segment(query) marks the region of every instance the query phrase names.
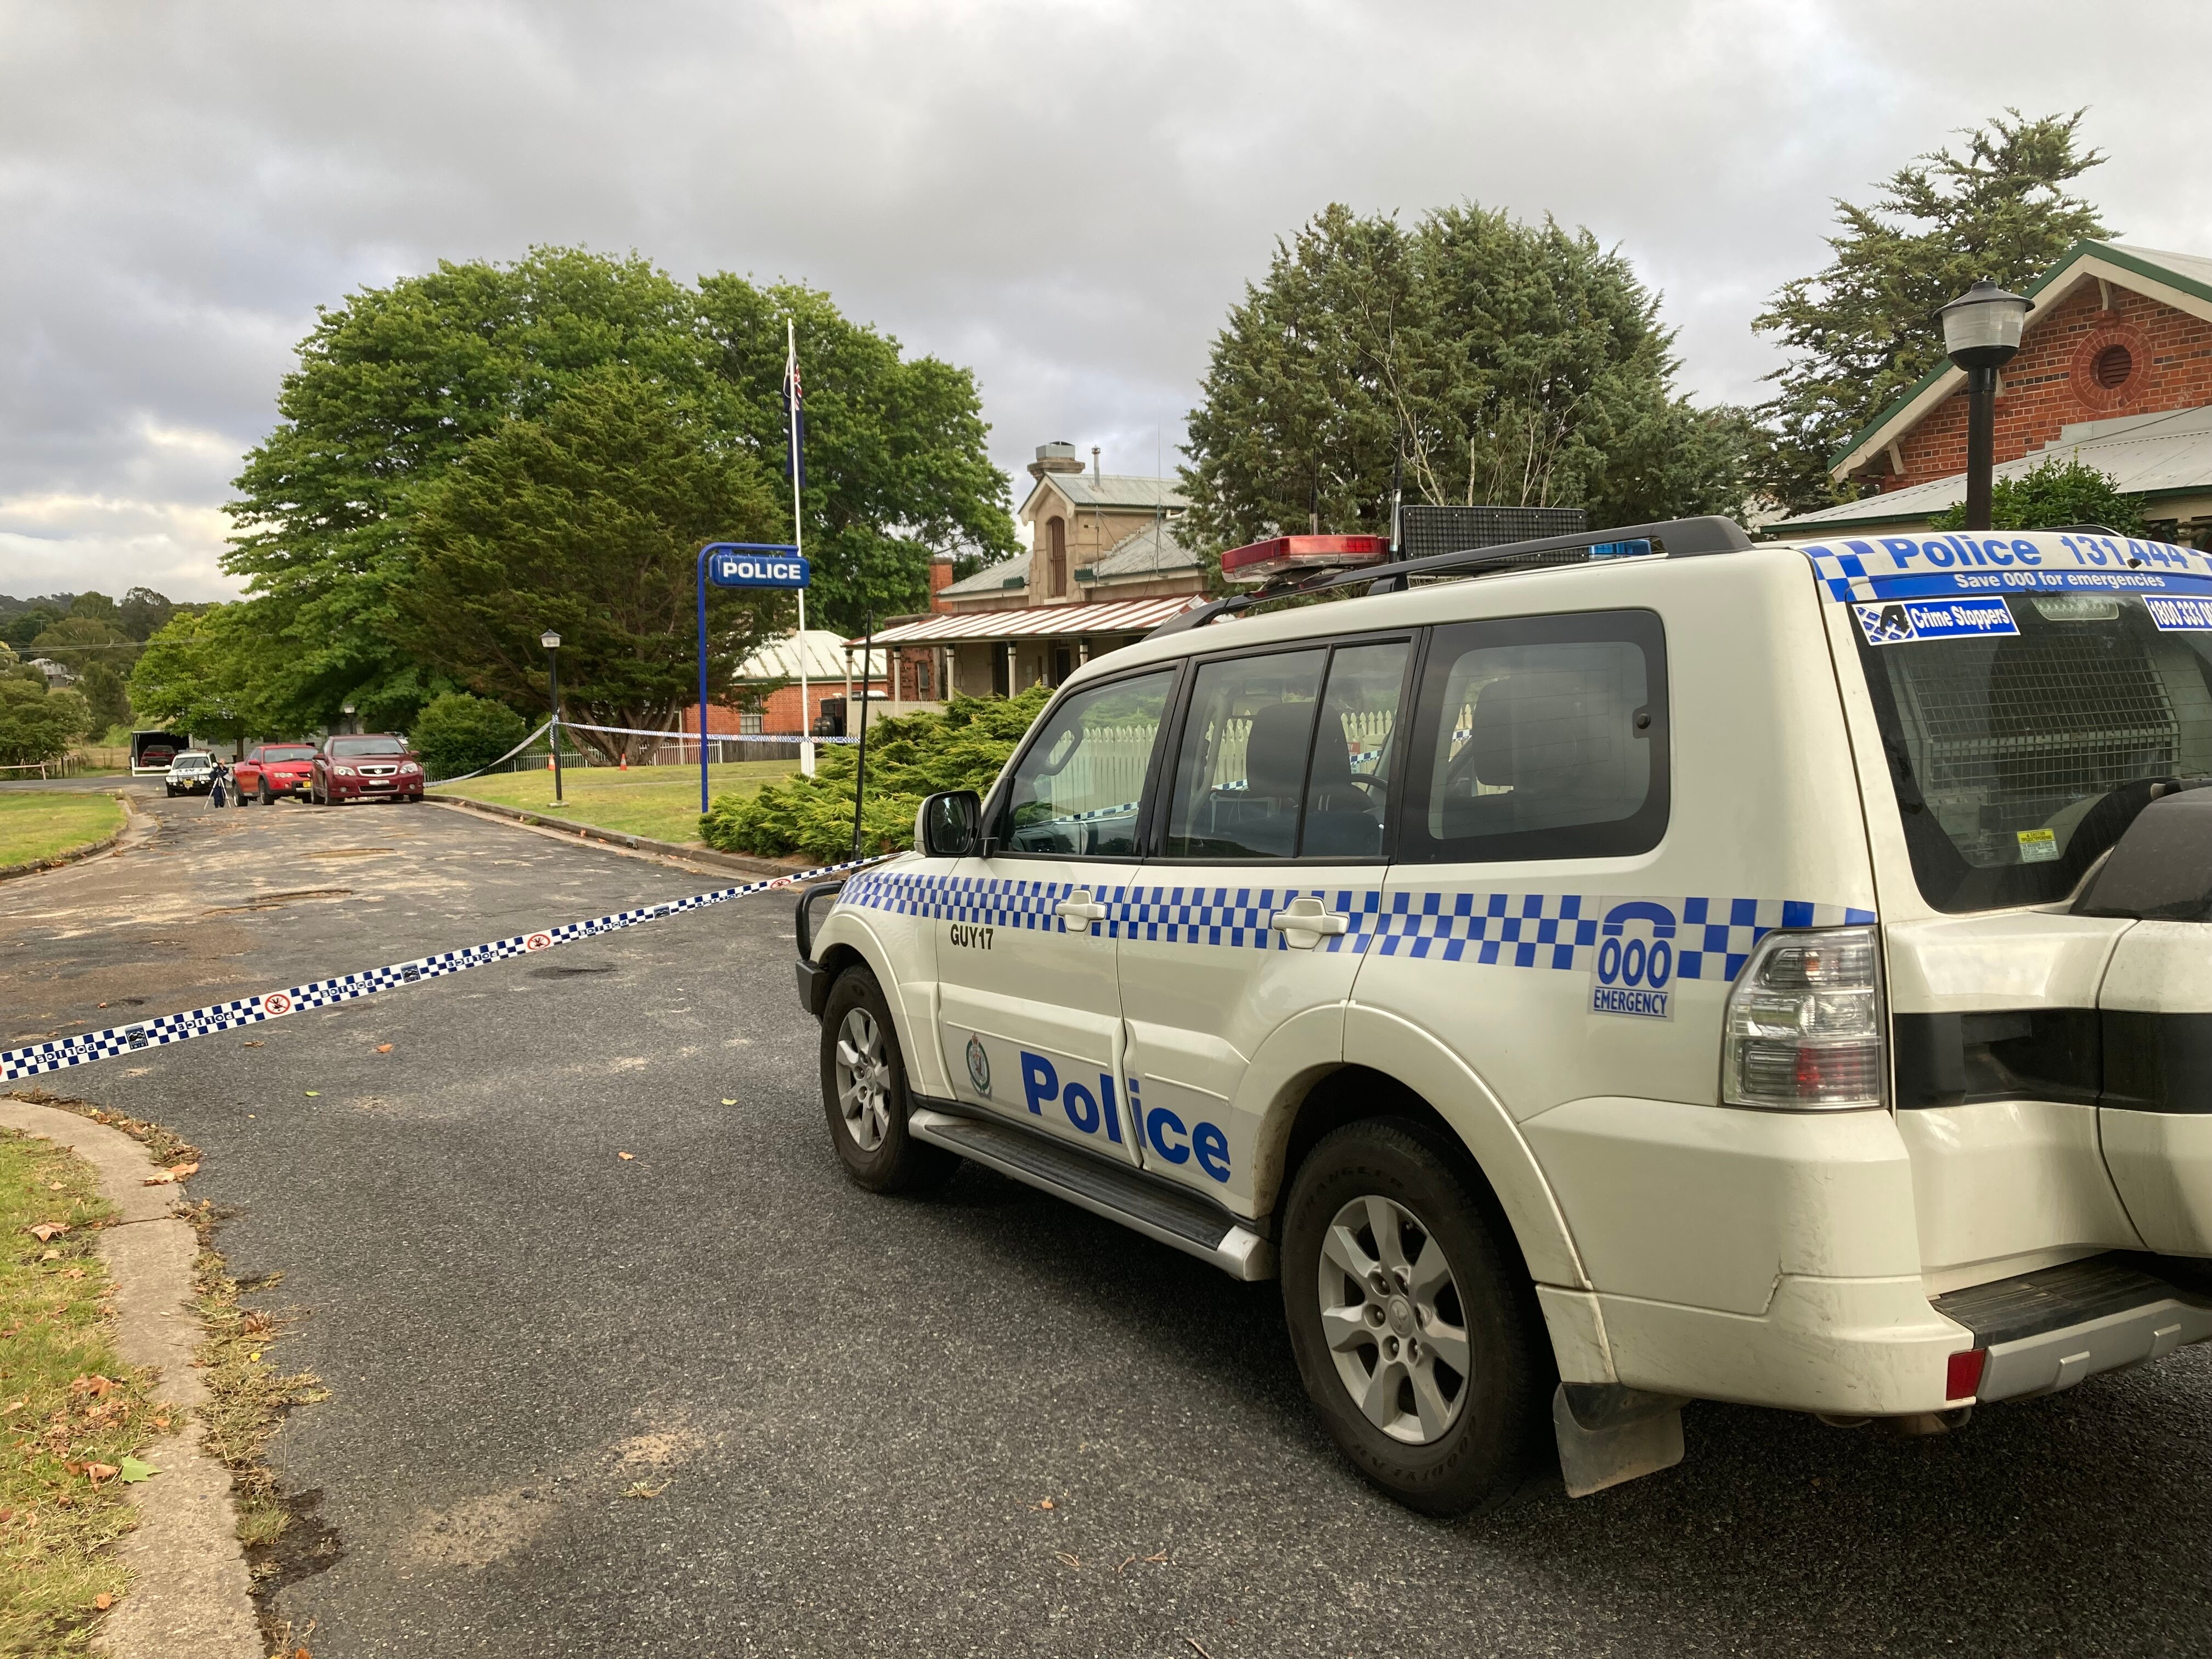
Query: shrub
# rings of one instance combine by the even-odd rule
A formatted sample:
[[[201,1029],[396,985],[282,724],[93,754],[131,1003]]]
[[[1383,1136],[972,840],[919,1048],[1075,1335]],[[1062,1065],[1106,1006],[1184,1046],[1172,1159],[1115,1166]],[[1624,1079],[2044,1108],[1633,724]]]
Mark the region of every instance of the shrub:
[[[910,848],[915,818],[921,798],[941,790],[969,788],[986,792],[1030,726],[1049,701],[1050,691],[1041,685],[1008,701],[954,697],[943,714],[917,714],[869,722],[866,779],[861,840],[864,852],[884,852]],[[852,844],[856,747],[838,744],[821,751],[816,775],[766,786],[752,796],[720,796],[701,819],[702,837],[711,848],[773,856],[798,853],[830,863],[848,856]]]
[[[530,729],[523,719],[502,703],[459,692],[448,692],[431,701],[415,721],[410,738],[432,781],[449,780],[487,766],[521,742]]]
[[[2124,537],[2140,537],[2145,532],[2141,496],[2120,493],[2111,476],[2075,460],[2053,459],[2037,465],[2018,478],[1999,477],[1993,482],[1990,517],[1992,530],[2056,529],[2094,523]],[[1932,530],[1962,529],[1966,510],[1962,503],[1929,520]]]

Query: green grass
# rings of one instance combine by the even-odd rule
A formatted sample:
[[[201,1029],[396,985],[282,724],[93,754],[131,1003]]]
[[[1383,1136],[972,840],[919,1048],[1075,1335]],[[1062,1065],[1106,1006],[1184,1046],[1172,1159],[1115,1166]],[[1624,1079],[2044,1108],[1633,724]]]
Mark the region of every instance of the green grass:
[[[697,769],[665,766],[630,769],[563,768],[564,806],[553,807],[553,780],[548,770],[491,775],[432,791],[548,814],[565,820],[678,844],[701,845]],[[717,763],[708,769],[712,794],[753,794],[764,783],[794,774],[799,767],[795,759]]]
[[[121,801],[106,793],[77,792],[0,791],[0,868],[51,858],[103,839],[120,828],[126,816]]]
[[[97,1228],[113,1218],[88,1165],[61,1149],[11,1131],[0,1131],[0,1654],[46,1656],[89,1653],[98,1611],[125,1594],[126,1576],[109,1547],[133,1523],[118,1472],[168,1421],[168,1411],[148,1399],[145,1374],[125,1371],[112,1346],[106,1300],[112,1287],[94,1249]],[[68,1229],[42,1242],[28,1228],[58,1222]]]

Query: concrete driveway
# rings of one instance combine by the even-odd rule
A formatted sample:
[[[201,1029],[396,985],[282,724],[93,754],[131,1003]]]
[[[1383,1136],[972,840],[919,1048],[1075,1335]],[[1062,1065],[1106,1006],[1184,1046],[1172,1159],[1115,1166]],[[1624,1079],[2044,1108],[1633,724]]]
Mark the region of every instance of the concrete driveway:
[[[1337,1459],[1308,1415],[1288,1353],[1275,1285],[1245,1286],[1085,1214],[972,1169],[931,1200],[873,1199],[843,1181],[820,1121],[815,1032],[793,1006],[789,898],[778,894],[347,1006],[63,1075],[57,1088],[172,1125],[205,1150],[193,1194],[216,1200],[233,1272],[287,1275],[272,1299],[310,1310],[276,1358],[321,1372],[333,1398],[296,1413],[273,1447],[283,1480],[336,1534],[336,1560],[278,1589],[274,1604],[319,1659],[373,1655],[956,1654],[1150,1655],[2203,1653],[2212,1626],[2212,1354],[2198,1350],[2042,1401],[1984,1411],[1960,1434],[1916,1443],[1753,1410],[1693,1407],[1680,1468],[1582,1502],[1540,1492],[1486,1522],[1437,1524],[1378,1499]],[[434,807],[208,809],[155,798],[164,833],[136,852],[0,887],[0,1042],[212,1000],[727,884]]]

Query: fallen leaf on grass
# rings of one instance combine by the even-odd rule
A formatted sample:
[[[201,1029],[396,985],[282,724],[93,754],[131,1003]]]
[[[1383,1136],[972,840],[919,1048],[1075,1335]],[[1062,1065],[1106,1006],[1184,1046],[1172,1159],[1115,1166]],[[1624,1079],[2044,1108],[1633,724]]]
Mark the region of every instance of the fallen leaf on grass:
[[[1064,1565],[1071,1568],[1079,1569],[1081,1565],[1079,1559],[1073,1554],[1065,1552],[1055,1552],[1055,1559]]]
[[[62,1254],[58,1249],[49,1249],[41,1253],[40,1258],[41,1261],[59,1260]]]
[[[27,1397],[17,1399],[4,1407],[0,1407],[0,1418],[10,1414],[28,1404]]]
[[[131,1455],[126,1455],[122,1458],[119,1471],[119,1479],[125,1483],[137,1483],[161,1473],[160,1469]]]
[[[64,1190],[64,1183],[57,1181],[48,1183],[48,1191],[59,1192]]]
[[[103,1397],[118,1386],[113,1380],[99,1374],[85,1374],[76,1377],[68,1386],[70,1392],[85,1394],[96,1397]]]
[[[628,1152],[618,1152],[617,1158],[625,1161],[634,1161],[635,1155]]]
[[[377,1046],[374,1051],[380,1054],[392,1053],[394,1045],[387,1042]]]
[[[95,1596],[93,1605],[96,1610],[106,1611],[113,1605],[115,1599],[112,1594],[103,1593]]]
[[[27,1230],[43,1244],[56,1237],[71,1231],[69,1224],[58,1222],[47,1222],[29,1225]]]
[[[82,1466],[82,1472],[96,1485],[101,1480],[113,1477],[120,1472],[117,1467],[100,1462],[88,1462]]]

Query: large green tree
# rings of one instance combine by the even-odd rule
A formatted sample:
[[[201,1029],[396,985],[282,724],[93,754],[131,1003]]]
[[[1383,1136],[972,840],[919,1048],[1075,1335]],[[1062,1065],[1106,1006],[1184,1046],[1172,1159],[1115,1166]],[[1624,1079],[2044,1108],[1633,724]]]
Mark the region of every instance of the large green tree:
[[[0,673],[0,765],[23,766],[53,760],[67,753],[71,744],[90,729],[90,713],[83,698],[72,690],[49,690],[34,670],[28,677]]]
[[[477,441],[416,501],[409,541],[411,571],[400,603],[400,641],[416,659],[475,691],[520,708],[545,707],[549,687],[542,630],[561,634],[562,702],[568,717],[602,726],[661,730],[696,695],[696,551],[708,541],[770,541],[782,522],[775,495],[744,444],[717,431],[698,398],[680,396],[634,368],[615,366],[583,377],[538,417],[512,420]],[[769,635],[789,627],[795,610],[786,593],[713,589],[708,599],[709,688],[724,691],[734,668]],[[635,739],[582,732],[576,735],[611,757],[629,752]]]
[[[689,288],[641,260],[545,247],[512,264],[459,264],[356,294],[320,316],[279,397],[280,424],[247,458],[232,511],[239,527],[227,567],[247,580],[257,626],[284,646],[282,671],[267,702],[300,727],[326,720],[349,699],[374,723],[402,726],[419,706],[455,683],[413,653],[402,617],[405,592],[421,571],[415,520],[427,495],[476,443],[495,438],[509,422],[538,421],[590,375],[619,366],[685,404],[700,441],[746,446],[764,470],[782,468],[783,318],[797,315],[809,398],[808,550],[825,558],[820,608],[830,625],[855,624],[878,586],[888,603],[918,605],[926,591],[926,560],[912,550],[969,540],[996,552],[1013,546],[1003,476],[988,466],[972,378],[933,359],[902,359],[896,343],[841,318],[826,296],[798,288],[761,289],[725,276]],[[760,530],[763,539],[789,539],[788,507]]]
[[[1920,155],[1892,174],[1870,207],[1837,201],[1838,234],[1827,239],[1832,257],[1823,270],[1784,284],[1752,326],[1776,337],[1791,359],[1771,376],[1779,390],[1758,412],[1765,425],[1757,471],[1763,492],[1792,510],[1811,510],[1838,498],[1826,469],[1836,450],[1942,359],[1938,309],[1981,276],[2017,289],[2042,276],[2076,240],[2110,234],[2095,207],[2067,187],[2106,157],[2081,145],[2079,130],[2086,111],[2028,119],[2011,110],[1962,134],[1962,154],[1947,148]]]
[[[282,685],[283,645],[264,631],[250,604],[237,602],[179,611],[150,637],[132,671],[128,687],[132,707],[141,720],[201,735],[242,742],[246,739],[305,731],[305,726],[289,724],[270,700],[272,689]]]
[[[1590,234],[1465,204],[1426,214],[1413,226],[1333,204],[1278,247],[1265,280],[1249,288],[1216,340],[1189,428],[1191,460],[1184,473],[1200,535],[1219,544],[1306,528],[1316,512],[1325,531],[1387,530],[1393,477],[1401,465],[1408,501],[1582,506],[1601,524],[1740,508],[1748,425],[1740,411],[1697,409],[1674,391],[1673,334],[1658,322],[1658,301],[1618,252],[1603,249]]]

